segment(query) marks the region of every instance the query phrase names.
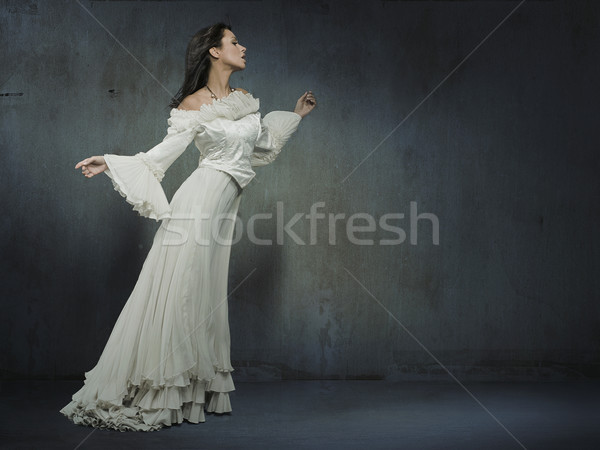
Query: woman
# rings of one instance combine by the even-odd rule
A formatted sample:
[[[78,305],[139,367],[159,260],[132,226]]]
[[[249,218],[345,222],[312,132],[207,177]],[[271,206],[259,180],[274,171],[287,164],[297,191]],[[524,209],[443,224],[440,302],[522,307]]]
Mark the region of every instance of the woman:
[[[201,30],[193,37],[187,48],[184,84],[171,104],[168,132],[164,140],[149,151],[131,156],[106,155],[87,158],[76,165],[88,179],[104,171],[111,179],[114,186],[141,215],[162,221],[136,284],[115,325],[96,367],[85,373],[85,384],[60,412],[76,423],[101,428],[152,431],[186,420],[192,423],[205,422],[204,412],[227,413],[231,411],[229,392],[233,391],[227,300],[227,276],[234,221],[222,217],[235,218],[242,190],[255,175],[251,167],[271,163],[306,115],[317,105],[314,95],[309,91],[299,98],[294,111],[273,111],[261,119],[258,100],[243,89],[230,88],[231,73],[246,68],[245,49],[237,40],[229,26],[220,23]],[[200,153],[200,165],[181,186],[169,204],[160,185],[164,173],[193,140]]]

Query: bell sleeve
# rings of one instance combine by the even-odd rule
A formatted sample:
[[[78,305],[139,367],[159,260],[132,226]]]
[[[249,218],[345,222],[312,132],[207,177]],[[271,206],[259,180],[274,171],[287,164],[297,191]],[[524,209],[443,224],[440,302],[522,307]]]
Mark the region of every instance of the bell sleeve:
[[[261,128],[251,156],[251,166],[262,166],[273,162],[280,152],[283,146],[297,129],[302,117],[298,113],[287,111],[272,111],[264,116],[261,120]]]
[[[140,152],[133,156],[124,156],[112,154],[105,154],[104,157],[108,168],[105,172],[111,180],[115,189],[126,199],[141,216],[150,218],[158,221],[170,217],[171,209],[161,184],[165,172],[184,151],[193,140],[195,136],[202,128],[199,122],[182,110],[172,110],[168,123],[167,134],[160,143],[146,152]]]

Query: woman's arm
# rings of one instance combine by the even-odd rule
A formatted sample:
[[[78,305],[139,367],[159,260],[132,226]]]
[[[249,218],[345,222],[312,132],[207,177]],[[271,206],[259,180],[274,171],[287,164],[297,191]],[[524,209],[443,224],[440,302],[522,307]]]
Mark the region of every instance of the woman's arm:
[[[251,156],[250,161],[252,166],[261,166],[269,164],[275,160],[282,148],[296,130],[302,118],[312,111],[316,106],[316,99],[311,91],[306,91],[298,100],[294,111],[273,111],[264,116],[261,120],[261,128]]]
[[[167,135],[161,142],[145,153],[141,152],[131,156],[108,154],[87,158],[76,164],[75,169],[81,168],[83,175],[89,178],[104,172],[111,180],[115,189],[143,216],[159,220],[170,217],[170,208],[169,203],[160,184],[165,172],[184,151],[203,127],[195,115],[185,111],[172,110],[168,123]]]

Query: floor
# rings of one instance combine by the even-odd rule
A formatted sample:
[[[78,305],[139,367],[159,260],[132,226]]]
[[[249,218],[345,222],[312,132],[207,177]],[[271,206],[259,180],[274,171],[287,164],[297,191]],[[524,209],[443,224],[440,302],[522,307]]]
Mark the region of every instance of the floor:
[[[231,397],[233,412],[228,415],[206,415],[206,423],[177,425],[154,432],[119,432],[74,425],[58,412],[70,399],[70,395],[82,386],[82,381],[2,381],[0,385],[0,448],[5,449],[339,449],[559,449],[580,450],[600,448],[600,381],[538,382],[485,382],[464,384],[467,391],[455,382],[317,381],[237,382]]]

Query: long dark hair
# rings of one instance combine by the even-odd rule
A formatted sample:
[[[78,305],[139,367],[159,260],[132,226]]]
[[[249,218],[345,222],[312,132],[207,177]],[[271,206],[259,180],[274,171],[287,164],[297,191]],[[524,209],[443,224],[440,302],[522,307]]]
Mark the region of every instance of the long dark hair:
[[[197,32],[192,38],[187,47],[185,62],[185,75],[183,84],[176,95],[172,98],[169,108],[177,108],[184,98],[205,86],[208,80],[209,71],[211,66],[211,61],[209,52],[210,48],[215,47],[220,48],[225,29],[231,30],[231,26],[221,22],[204,28]]]

